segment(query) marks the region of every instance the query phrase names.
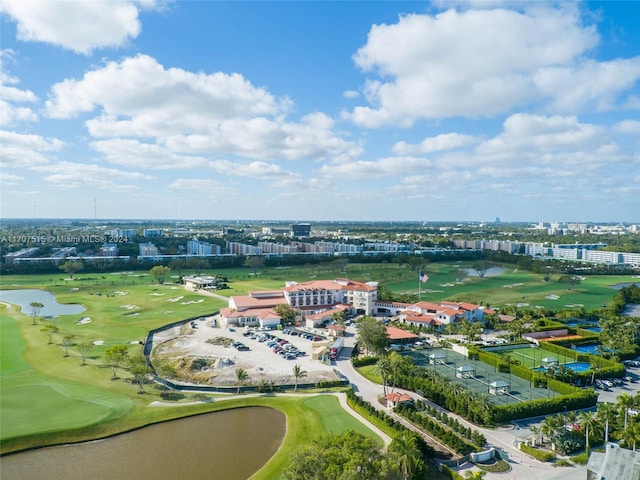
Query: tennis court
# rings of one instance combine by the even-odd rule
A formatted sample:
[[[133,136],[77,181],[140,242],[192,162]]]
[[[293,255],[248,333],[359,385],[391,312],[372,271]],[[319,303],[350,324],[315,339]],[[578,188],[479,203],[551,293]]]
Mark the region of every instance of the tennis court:
[[[412,358],[415,364],[434,370],[448,379],[452,382],[456,382],[463,385],[468,389],[479,394],[485,394],[494,405],[504,405],[536,399],[556,397],[560,395],[546,388],[536,388],[530,382],[508,373],[498,372],[496,368],[477,360],[469,360],[463,355],[448,349],[435,348],[401,353]],[[496,389],[496,382],[503,387]]]
[[[567,356],[550,352],[544,350],[543,345],[540,347],[530,346],[526,346],[518,348],[518,346],[510,348],[498,347],[494,349],[488,348],[483,350],[506,357],[507,355],[513,360],[519,361],[522,366],[532,369],[546,368],[553,365],[557,366],[575,363],[575,356]]]

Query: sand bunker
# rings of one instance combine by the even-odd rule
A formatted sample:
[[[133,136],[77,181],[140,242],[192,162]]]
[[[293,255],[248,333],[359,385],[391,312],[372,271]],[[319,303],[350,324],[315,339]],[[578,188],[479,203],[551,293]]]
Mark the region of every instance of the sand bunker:
[[[97,346],[105,344],[103,340],[96,340],[92,342],[93,345],[97,345]]]
[[[131,310],[140,308],[139,306],[135,305],[122,305],[121,308],[123,308]]]
[[[75,323],[80,324],[86,324],[91,322],[91,318],[89,317],[84,317]]]
[[[183,296],[177,296],[179,297],[175,297],[166,299],[166,301],[171,302],[177,302],[183,299],[185,297]]]
[[[558,300],[560,298],[559,296],[554,294],[549,294],[551,295],[547,295],[545,298],[549,300]]]

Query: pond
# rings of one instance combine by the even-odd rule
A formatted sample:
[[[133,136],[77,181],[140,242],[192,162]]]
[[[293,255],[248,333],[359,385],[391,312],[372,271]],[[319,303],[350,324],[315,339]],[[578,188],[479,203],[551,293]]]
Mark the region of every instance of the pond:
[[[30,306],[31,302],[38,302],[43,304],[44,306],[40,311],[39,315],[45,317],[53,317],[61,315],[70,315],[79,314],[85,311],[85,307],[79,304],[59,304],[56,299],[55,295],[47,291],[38,289],[19,289],[15,290],[0,290],[0,301],[13,304],[19,306],[25,315],[31,315],[32,310]]]
[[[245,480],[262,467],[280,447],[286,431],[286,417],[281,411],[265,407],[246,407],[205,414],[158,424],[103,440],[79,444],[45,448],[0,458],[3,480],[20,479],[110,480],[117,479],[153,480],[176,479]]]

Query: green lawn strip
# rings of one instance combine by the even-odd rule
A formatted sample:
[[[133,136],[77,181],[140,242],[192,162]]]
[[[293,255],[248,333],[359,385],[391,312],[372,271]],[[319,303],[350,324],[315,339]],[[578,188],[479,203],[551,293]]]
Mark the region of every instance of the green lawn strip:
[[[359,367],[355,370],[368,380],[377,384],[382,384],[382,378],[379,374],[375,372],[377,366],[373,365],[369,365],[367,366]]]

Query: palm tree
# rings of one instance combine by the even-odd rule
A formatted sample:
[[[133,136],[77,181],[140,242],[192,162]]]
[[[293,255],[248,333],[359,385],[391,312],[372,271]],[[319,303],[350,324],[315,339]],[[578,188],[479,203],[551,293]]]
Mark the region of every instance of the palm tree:
[[[380,375],[382,380],[383,386],[383,392],[386,397],[387,391],[387,380],[391,372],[391,365],[387,356],[383,356],[376,363],[374,368],[374,372]]]
[[[621,393],[617,398],[617,405],[619,409],[624,411],[624,429],[626,432],[628,420],[628,410],[632,408],[635,404],[634,397],[626,393]]]
[[[585,430],[585,450],[588,455],[589,452],[589,434],[590,428],[593,432],[593,430],[596,425],[596,417],[590,412],[581,412],[578,416],[578,422]]]
[[[239,368],[235,370],[236,376],[237,394],[240,394],[240,390],[241,386],[245,384],[249,379],[250,378],[249,374],[246,370],[242,368]]]
[[[296,392],[298,387],[299,380],[307,376],[307,371],[302,369],[302,368],[299,364],[295,364],[293,368],[294,386],[294,392]]]
[[[392,458],[394,463],[398,465],[403,475],[403,480],[411,478],[413,474],[423,466],[422,453],[419,448],[416,436],[408,432],[405,432],[396,436],[393,440],[388,449],[389,454]]]
[[[605,431],[604,429],[605,436],[604,440],[605,444],[608,443],[609,433],[609,424],[615,420],[617,416],[617,412],[615,406],[609,402],[605,402],[598,405],[597,411],[597,415],[600,420],[604,422]]]
[[[537,442],[540,438],[541,432],[541,428],[535,425],[534,425],[530,427],[530,430],[533,436],[533,446],[536,446]]]
[[[623,440],[627,448],[631,448],[634,452],[636,449],[636,445],[640,440],[640,423],[632,422],[628,428],[623,433]]]
[[[554,420],[553,422],[553,417],[546,417],[540,424],[540,432],[542,436],[542,441],[544,444],[544,437],[547,436],[551,440],[555,431]]]
[[[484,471],[477,471],[473,472],[469,471],[466,474],[466,478],[469,480],[482,480],[486,474],[486,472]]]

